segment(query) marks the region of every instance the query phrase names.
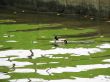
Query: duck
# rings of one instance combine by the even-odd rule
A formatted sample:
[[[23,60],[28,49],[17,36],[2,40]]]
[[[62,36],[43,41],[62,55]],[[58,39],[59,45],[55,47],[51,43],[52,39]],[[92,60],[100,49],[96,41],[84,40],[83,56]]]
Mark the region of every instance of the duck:
[[[67,44],[67,40],[64,38],[58,38],[58,36],[55,36],[54,38],[54,42],[57,43],[62,43]]]

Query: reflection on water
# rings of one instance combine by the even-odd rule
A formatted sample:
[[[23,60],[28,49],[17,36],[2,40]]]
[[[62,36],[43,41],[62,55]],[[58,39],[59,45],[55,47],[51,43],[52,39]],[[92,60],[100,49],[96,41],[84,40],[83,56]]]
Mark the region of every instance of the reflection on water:
[[[33,69],[29,69],[25,68],[27,69],[22,68],[20,69],[16,69],[12,72],[21,73],[31,73],[36,71]]]
[[[52,80],[47,82],[109,82],[110,80],[110,76],[107,76],[101,75],[93,78],[81,78],[75,77],[75,79],[69,79],[57,80]],[[45,81],[44,80],[44,82],[45,82]]]
[[[39,43],[36,41],[31,42],[34,44]]]
[[[0,79],[7,79],[11,77],[5,73],[0,72]]]
[[[30,56],[33,56],[33,58],[42,57],[42,54],[44,56],[54,54],[52,55],[57,54],[72,54],[77,56],[86,55],[90,55],[90,53],[95,53],[103,51],[102,50],[98,48],[57,48],[53,49],[47,50],[33,49],[30,53],[30,50],[14,50],[0,51],[0,56],[2,57],[6,57],[11,55],[18,56],[20,58],[26,58]],[[33,54],[35,55],[32,55]]]
[[[9,38],[16,36],[14,35],[4,34],[3,37],[6,38],[11,37]]]
[[[24,79],[15,79],[9,81],[11,82],[49,82],[47,81],[42,79],[32,78],[28,78]]]
[[[0,48],[4,46],[5,45],[0,45]]]
[[[106,59],[104,60],[102,61],[104,62],[110,62],[110,59]]]
[[[9,40],[5,42],[13,42],[11,43],[19,42],[14,40],[13,40]]]
[[[95,64],[91,65],[78,65],[75,67],[65,67],[51,68],[43,70],[39,70],[39,68],[37,72],[42,75],[49,75],[53,73],[57,73],[70,72],[70,73],[73,72],[78,72],[91,70],[95,69],[104,68],[109,68],[110,66],[110,64]]]
[[[7,61],[7,58],[0,58],[0,66],[4,66],[13,67],[13,64],[17,65],[14,67],[23,67],[27,65],[32,65],[32,63],[28,62],[23,62],[13,61],[9,62],[11,61]]]
[[[61,62],[64,61],[66,62],[66,59],[69,60],[69,57],[67,56],[62,56],[60,55],[66,54],[70,54],[71,58],[72,56],[76,57],[85,56],[93,55],[92,54],[100,52],[104,52],[105,48],[110,48],[110,44],[108,43],[104,43],[106,44],[102,44],[95,47],[97,48],[57,48],[46,50],[37,49],[27,50],[10,50],[0,51],[0,66],[5,66],[9,68],[9,72],[5,73],[0,72],[1,79],[7,79],[11,77],[9,75],[14,73],[21,74],[27,74],[32,73],[40,75],[44,77],[44,76],[49,77],[49,76],[54,77],[55,75],[55,74],[72,73],[81,72],[98,69],[110,68],[110,64],[107,64],[110,62],[110,58],[101,60],[104,63],[109,62],[106,64],[99,64],[81,65],[82,64],[78,65],[78,64],[74,66],[66,66],[60,67]],[[65,81],[70,82],[76,82],[83,81],[85,82],[87,79],[87,82],[98,81],[103,82],[105,82],[110,81],[110,79],[108,79],[109,76],[101,76],[102,75],[92,78],[80,78],[72,76],[70,76],[76,79],[65,79]],[[64,80],[63,79],[57,80],[43,80],[43,78],[41,79],[32,78],[30,77],[31,78],[17,79],[12,79],[8,81],[13,82],[38,82],[36,81],[43,82],[64,82]],[[25,61],[14,61],[17,59],[23,59],[23,57]],[[47,67],[42,69],[40,68],[36,68],[40,66],[45,66]],[[47,58],[50,58],[50,60],[48,61],[44,60]],[[56,60],[58,59],[60,61],[49,61],[51,60]],[[54,68],[53,69],[54,65],[59,65]],[[41,60],[42,61],[38,62],[40,58]],[[27,68],[26,66],[32,66]],[[71,62],[69,63],[75,63],[73,62],[75,61]],[[55,56],[55,55],[59,55],[60,56]],[[50,66],[53,65],[53,67]],[[8,75],[5,74],[9,73],[8,74]],[[43,61],[42,59],[43,57]],[[106,78],[104,77],[108,77]],[[101,77],[102,79],[100,79]],[[103,79],[103,81],[101,80]],[[28,60],[25,60],[26,59]]]
[[[109,82],[110,78],[110,76],[99,75],[99,76],[92,78],[83,78],[73,77],[76,79],[66,79],[52,80],[46,80],[33,78],[23,79],[14,79],[9,81],[12,82]]]
[[[99,46],[96,47],[103,48],[110,48],[110,44],[108,43],[104,44],[102,44]]]
[[[1,24],[0,35],[0,79],[7,79],[7,82],[56,82],[110,82],[110,76],[106,76],[109,75],[108,71],[109,73],[110,63],[109,51],[110,45],[110,39],[108,39],[110,35],[109,24],[109,23],[102,25],[100,25],[93,23],[89,25],[89,21],[83,21],[83,25],[81,21],[77,22],[71,20],[71,22],[67,20],[63,22],[62,20],[66,20],[64,19],[60,19],[60,21],[62,21],[62,24],[54,24],[53,22],[50,24],[39,24],[43,22],[38,20],[38,24],[33,25],[25,24]],[[64,42],[60,41],[61,42],[57,41],[58,42],[51,41],[56,34],[59,38],[66,38],[68,44],[64,44]],[[4,81],[0,80],[0,82],[6,82]],[[44,48],[49,50],[41,50],[44,49]],[[45,19],[43,23],[46,23]],[[87,27],[91,27],[90,26],[92,27],[88,29]],[[63,23],[66,23],[65,26]],[[23,49],[27,49],[28,50],[23,50]],[[57,23],[56,19],[55,22]],[[21,11],[24,12],[24,10]],[[51,21],[50,18],[49,21]],[[30,19],[31,21],[31,16]],[[110,21],[105,21],[108,22]],[[102,24],[104,23],[99,23]]]

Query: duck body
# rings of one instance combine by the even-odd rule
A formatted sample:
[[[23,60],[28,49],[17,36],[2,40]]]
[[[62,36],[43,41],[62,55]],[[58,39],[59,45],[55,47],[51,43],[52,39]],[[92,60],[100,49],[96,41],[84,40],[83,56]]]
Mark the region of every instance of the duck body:
[[[59,44],[60,43],[67,44],[67,40],[63,38],[58,38],[56,35],[54,38],[54,41],[49,41],[52,43]]]

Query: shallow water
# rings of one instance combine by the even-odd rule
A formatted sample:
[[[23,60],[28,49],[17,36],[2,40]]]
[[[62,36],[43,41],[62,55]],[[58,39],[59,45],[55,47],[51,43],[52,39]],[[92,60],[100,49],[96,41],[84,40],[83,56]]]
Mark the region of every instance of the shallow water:
[[[81,28],[78,29],[70,27],[63,27],[59,30],[59,24],[58,27],[54,27],[54,31],[51,27],[51,23],[50,25],[44,24],[46,28],[39,28],[43,26],[39,24],[40,25],[31,25],[33,26],[27,25],[21,25],[19,26],[23,28],[14,27],[17,25],[8,26],[11,26],[3,32],[5,33],[1,33],[0,38],[0,67],[0,81],[19,82],[70,82],[99,82],[97,81],[104,82],[109,82],[110,80],[110,72],[109,74],[110,68],[110,55],[109,57],[110,51],[110,41],[109,37],[102,34],[96,33],[100,30],[96,31],[93,29],[88,29]],[[59,37],[68,39],[68,44],[63,44],[65,43],[60,42],[59,41],[57,45],[54,44],[54,37],[57,34]],[[3,25],[3,27],[7,28],[7,25]],[[7,34],[8,31],[11,34]],[[2,29],[0,30],[5,30],[1,27]],[[25,26],[26,27],[28,28],[26,30]],[[100,32],[102,32],[101,28]]]
[[[37,49],[27,50],[10,50],[0,51],[0,62],[1,60],[0,66],[5,66],[10,68],[8,69],[12,70],[8,72],[9,74],[9,75],[4,74],[1,72],[2,77],[0,78],[3,79],[7,79],[11,78],[10,75],[11,74],[16,73],[14,74],[18,73],[21,74],[25,73],[26,74],[33,73],[45,76],[55,76],[54,74],[70,73],[74,73],[78,72],[78,73],[91,70],[102,69],[110,68],[110,64],[106,64],[107,62],[109,63],[110,61],[110,59],[104,59],[101,61],[106,63],[104,64],[95,64],[79,65],[77,64],[76,66],[56,67],[55,68],[49,67],[45,69],[41,69],[37,68],[36,66],[41,66],[51,64],[51,65],[60,64],[60,62],[56,61],[45,62],[37,63],[39,62],[34,63],[29,61],[14,61],[17,59],[23,59],[23,58],[27,59],[29,58],[27,57],[32,55],[32,59],[28,59],[31,60],[41,58],[60,59],[65,59],[69,60],[71,58],[67,57],[60,56],[62,54],[72,54],[70,55],[71,57],[74,56],[78,57],[83,56],[89,56],[93,55],[97,53],[100,53],[105,52],[105,49],[109,49],[110,45],[109,43],[104,43],[106,44],[101,44],[97,46],[95,47],[97,48],[58,48],[46,50]],[[95,81],[99,81],[106,82],[110,80],[108,78],[104,78],[107,76],[100,76],[102,75],[92,78],[79,78],[74,76],[72,77],[77,79],[69,80],[70,79],[51,80],[48,82],[61,82],[66,81],[71,82],[86,81],[90,82]],[[16,79],[17,82],[25,82],[30,80],[31,81],[35,81],[40,80],[38,81],[44,82],[49,81],[42,78],[43,80],[38,79],[34,78],[35,79]],[[26,66],[35,66],[35,67],[31,68],[26,68]],[[11,79],[10,82],[14,82],[16,81]],[[103,81],[99,78],[102,77],[103,79]],[[60,57],[56,56],[54,55],[60,55],[58,56]],[[73,62],[70,63],[74,63],[74,60]],[[15,66],[12,65],[15,64]],[[21,67],[23,68],[18,68]],[[32,54],[33,52],[33,56]],[[109,77],[108,75],[107,77]]]
[[[99,46],[96,47],[103,48],[110,48],[110,44],[105,43],[107,44],[102,44]]]
[[[16,82],[14,81],[19,82],[26,82],[30,81],[35,82],[99,82],[97,81],[104,82],[108,82],[110,77],[110,76],[107,76],[102,75],[92,78],[81,78],[75,77],[75,79],[69,79],[55,80],[46,80],[34,78],[24,79],[9,80],[11,81],[9,82]]]
[[[6,79],[10,78],[10,76],[4,73],[1,73],[0,71],[0,79]]]
[[[11,43],[19,42],[14,40],[10,40],[5,42],[13,42]]]
[[[46,72],[47,68],[46,70],[39,70],[36,72],[40,74],[43,75],[41,74],[45,75],[49,75],[55,73],[59,73],[68,72],[72,72],[70,73],[74,72],[78,72],[91,70],[96,69],[105,68],[109,68],[110,66],[110,64],[95,64],[93,65],[78,65],[75,67],[67,67],[63,68],[61,67],[55,68],[51,68],[47,71],[49,72]]]
[[[54,80],[48,82],[99,82],[97,81],[104,82],[108,82],[110,79],[109,80],[110,76],[105,76],[101,75],[93,78],[77,78],[77,76],[75,80],[70,79],[72,80],[67,79],[59,80]]]
[[[104,60],[102,61],[104,62],[110,62],[110,59],[106,59]]]
[[[34,55],[33,54],[33,58],[41,57],[43,55],[44,56],[48,55],[49,57],[49,55],[60,54],[73,54],[74,56],[89,55],[93,53],[102,52],[103,50],[99,48],[72,48],[74,49],[70,48],[71,49],[67,48],[69,49],[63,48],[54,48],[56,49],[45,50],[37,49],[33,49],[32,51]],[[30,50],[8,50],[4,51],[0,51],[0,56],[2,57],[11,56],[11,55],[20,57],[21,58],[26,58],[31,55],[31,54]]]

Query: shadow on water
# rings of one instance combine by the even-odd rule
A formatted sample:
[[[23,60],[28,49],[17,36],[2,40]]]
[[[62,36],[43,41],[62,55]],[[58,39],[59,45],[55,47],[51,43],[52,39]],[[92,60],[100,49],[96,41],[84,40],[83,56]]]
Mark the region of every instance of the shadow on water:
[[[12,47],[8,47],[6,48],[0,48],[0,51],[12,49]]]
[[[29,32],[34,31],[45,30],[49,30],[62,29],[66,29],[62,26],[55,27],[51,26],[51,27],[38,28],[29,29],[21,30],[9,31],[10,32]],[[77,29],[73,27],[68,27],[66,28],[73,29]],[[77,30],[79,30],[78,27]]]
[[[103,55],[105,56],[101,56],[91,57],[92,58],[99,58],[110,57],[110,55]]]
[[[58,35],[59,37],[64,38],[73,38],[86,37],[91,37],[99,35],[99,33],[97,32],[92,32],[88,33],[82,33],[75,35]]]

